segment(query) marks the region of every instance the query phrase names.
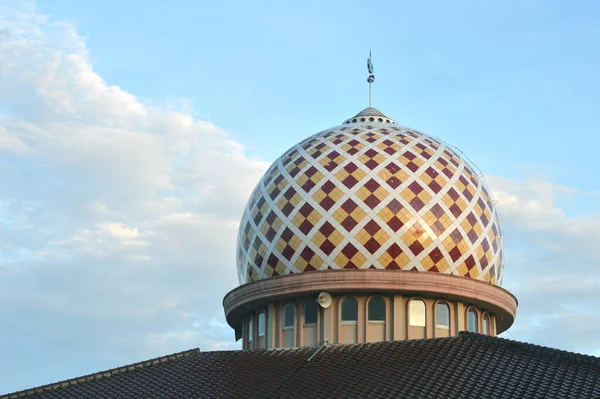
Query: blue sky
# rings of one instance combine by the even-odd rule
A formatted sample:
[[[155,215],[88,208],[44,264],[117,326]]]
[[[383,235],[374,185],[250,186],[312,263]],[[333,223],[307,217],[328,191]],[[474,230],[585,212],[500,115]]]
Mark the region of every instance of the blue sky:
[[[273,2],[112,1],[94,2],[47,0],[29,3],[0,0],[0,314],[6,327],[0,332],[0,394],[195,347],[205,350],[238,348],[222,316],[221,297],[236,284],[234,257],[235,230],[248,195],[270,162],[292,145],[307,136],[342,122],[368,105],[365,59],[371,47],[375,66],[374,105],[400,123],[438,137],[460,148],[484,173],[498,201],[506,252],[505,286],[520,298],[519,316],[511,332],[517,339],[600,356],[600,313],[595,309],[600,257],[595,248],[600,237],[598,130],[600,119],[600,54],[597,50],[600,7],[595,1],[461,2]]]

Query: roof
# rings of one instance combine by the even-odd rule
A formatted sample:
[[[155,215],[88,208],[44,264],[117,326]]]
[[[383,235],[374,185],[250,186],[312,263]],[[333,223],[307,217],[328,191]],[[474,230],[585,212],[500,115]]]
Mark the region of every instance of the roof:
[[[320,348],[301,348],[246,351],[227,351],[205,352],[193,350],[80,378],[2,396],[0,398],[123,398],[292,398],[296,397],[309,398],[496,398],[600,398],[600,358],[582,355],[504,339],[471,333],[461,333],[458,337],[348,345],[330,345]]]

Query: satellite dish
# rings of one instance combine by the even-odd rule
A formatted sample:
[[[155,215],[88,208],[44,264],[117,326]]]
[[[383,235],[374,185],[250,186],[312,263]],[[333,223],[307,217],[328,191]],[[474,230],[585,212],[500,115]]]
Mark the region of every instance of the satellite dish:
[[[318,297],[318,301],[319,305],[323,308],[328,308],[330,305],[331,307],[332,299],[331,295],[327,292],[321,292]]]

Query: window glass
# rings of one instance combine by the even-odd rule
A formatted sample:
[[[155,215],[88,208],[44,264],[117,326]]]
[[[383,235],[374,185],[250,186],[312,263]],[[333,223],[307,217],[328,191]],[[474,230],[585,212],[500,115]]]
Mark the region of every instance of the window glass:
[[[290,328],[294,326],[294,322],[295,314],[293,305],[288,303],[284,306],[283,311],[283,328]]]
[[[252,342],[253,338],[253,320],[251,316],[248,321],[248,342]]]
[[[266,313],[262,310],[258,315],[258,336],[261,337],[265,335],[266,325]]]
[[[450,326],[450,311],[448,305],[444,302],[439,302],[436,306],[436,311],[435,309],[436,317],[436,328],[448,329]]]
[[[477,314],[475,310],[471,308],[468,312],[468,331],[471,332],[477,332]]]
[[[317,323],[318,310],[318,306],[316,302],[314,301],[307,301],[304,306],[304,323],[307,324],[312,324]]]
[[[385,321],[386,317],[386,302],[381,296],[377,296],[370,299],[368,307],[368,321]]]
[[[489,318],[487,314],[486,313],[483,317],[483,333],[487,335],[490,335],[489,326]]]
[[[417,299],[415,300],[411,300],[409,305],[410,325],[413,326],[425,327],[425,303],[421,300]]]
[[[357,321],[358,317],[358,304],[356,298],[345,298],[342,304],[341,317],[341,321]]]

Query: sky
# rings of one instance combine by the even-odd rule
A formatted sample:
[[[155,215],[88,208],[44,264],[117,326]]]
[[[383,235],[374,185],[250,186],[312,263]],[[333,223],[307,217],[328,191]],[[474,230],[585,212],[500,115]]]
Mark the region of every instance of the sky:
[[[504,237],[505,259],[504,286],[519,298],[517,319],[506,338],[600,356],[600,278],[594,274],[600,270],[600,216],[599,149],[600,101],[599,3],[592,1],[437,1],[423,2],[393,1],[213,2],[174,0],[170,2],[42,0],[36,2],[0,0],[0,395],[188,349],[219,350],[240,348],[224,319],[221,298],[237,284],[235,261],[236,232],[247,198],[267,167],[284,151],[307,136],[341,123],[368,105],[366,58],[371,47],[376,78],[373,88],[373,105],[402,124],[443,139],[461,149],[481,170],[496,199]]]

